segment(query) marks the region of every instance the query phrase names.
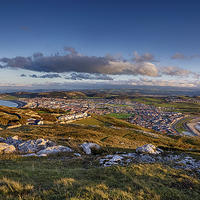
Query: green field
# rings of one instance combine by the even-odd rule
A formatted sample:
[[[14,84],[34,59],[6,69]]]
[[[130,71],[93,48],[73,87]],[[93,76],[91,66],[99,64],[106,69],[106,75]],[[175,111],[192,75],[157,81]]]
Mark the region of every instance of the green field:
[[[134,116],[132,114],[120,113],[110,113],[112,114],[108,114],[107,116],[112,117],[114,117],[118,119],[127,119],[131,116]]]
[[[13,96],[9,96],[7,97],[1,98],[1,100],[18,100],[19,98],[20,97]]]
[[[187,131],[184,126],[183,124],[184,122],[188,122],[194,118],[187,117],[189,118],[186,118],[182,120],[177,124],[176,125],[176,129],[179,133],[183,133],[184,131],[188,132]]]

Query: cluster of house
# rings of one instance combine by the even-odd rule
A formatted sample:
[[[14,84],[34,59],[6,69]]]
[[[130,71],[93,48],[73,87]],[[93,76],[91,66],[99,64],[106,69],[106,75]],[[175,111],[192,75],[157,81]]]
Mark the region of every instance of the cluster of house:
[[[187,102],[185,103],[200,103],[200,100],[199,99],[195,99],[187,98],[189,99],[182,98],[184,99],[173,97],[175,98],[166,98],[167,103],[168,102],[179,103]]]
[[[157,108],[137,102],[116,99],[112,100],[108,99],[64,99],[42,98],[34,98],[32,99],[27,99],[23,100],[27,103],[26,107],[32,107],[37,106],[35,107],[50,108],[57,108],[62,109],[66,111],[70,111],[70,115],[62,115],[58,117],[58,120],[62,122],[66,121],[75,120],[87,117],[89,115],[86,113],[93,113],[101,115],[106,115],[112,113],[123,113],[130,114],[128,121],[131,123],[141,126],[153,129],[157,131],[164,132],[174,132],[171,128],[172,124],[184,117],[181,113],[161,111],[161,109]]]
[[[166,112],[162,111],[157,108],[145,106],[147,107],[139,107],[135,108],[135,114],[134,116],[129,118],[128,120],[129,122],[143,127],[150,128],[156,131],[159,131],[165,133],[171,132],[174,133],[174,132],[171,128],[171,127],[173,124],[174,123],[184,117],[183,116],[181,113],[171,112]]]
[[[41,119],[29,118],[31,119],[27,119],[27,123],[25,124],[30,125],[43,125],[44,123],[42,117]]]
[[[76,119],[86,118],[88,115],[89,114],[85,112],[83,113],[79,113],[67,115],[62,115],[58,117],[58,120],[63,121],[78,120]]]

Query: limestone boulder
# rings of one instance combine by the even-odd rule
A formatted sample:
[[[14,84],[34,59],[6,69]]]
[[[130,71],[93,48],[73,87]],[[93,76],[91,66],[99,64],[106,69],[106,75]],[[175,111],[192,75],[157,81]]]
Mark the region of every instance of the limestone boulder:
[[[136,152],[139,153],[143,153],[141,154],[146,153],[153,154],[157,154],[161,153],[161,151],[157,151],[155,146],[151,144],[146,144],[146,145],[136,148]]]
[[[73,152],[73,150],[71,148],[59,145],[60,146],[56,146],[48,147],[47,148],[42,150],[38,152],[37,151],[37,155],[46,154],[53,154],[63,152]]]
[[[5,143],[12,145],[16,146],[15,147],[19,145],[17,144],[21,144],[23,141],[20,139],[18,139],[18,136],[10,136],[12,137],[8,137],[5,141]]]
[[[22,143],[18,145],[18,151],[21,153],[35,152],[48,148],[46,147],[50,147],[55,145],[57,144],[53,142],[46,139],[38,139],[34,140],[30,140]]]
[[[86,154],[91,154],[91,148],[99,149],[102,147],[98,145],[95,143],[84,143],[81,145],[83,149]]]
[[[16,150],[15,146],[4,143],[0,143],[0,152],[7,153],[12,153],[16,151]]]
[[[156,161],[156,160],[147,154],[148,155],[142,155],[140,158],[141,161],[144,162],[151,163]]]

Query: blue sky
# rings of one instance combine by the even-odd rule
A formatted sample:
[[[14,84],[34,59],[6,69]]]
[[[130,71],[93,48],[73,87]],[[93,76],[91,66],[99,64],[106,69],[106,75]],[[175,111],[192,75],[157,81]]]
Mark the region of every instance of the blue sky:
[[[199,66],[200,60],[200,28],[199,24],[200,20],[200,14],[199,10],[200,4],[198,0],[186,1],[172,0],[166,1],[126,1],[112,0],[102,1],[76,0],[72,1],[32,0],[0,0],[1,13],[0,14],[0,24],[1,28],[0,39],[0,69],[1,73],[0,80],[0,90],[4,91],[11,88],[17,90],[52,89],[61,88],[66,89],[75,88],[75,89],[130,85],[132,87],[139,85],[193,87],[200,87],[200,70]]]

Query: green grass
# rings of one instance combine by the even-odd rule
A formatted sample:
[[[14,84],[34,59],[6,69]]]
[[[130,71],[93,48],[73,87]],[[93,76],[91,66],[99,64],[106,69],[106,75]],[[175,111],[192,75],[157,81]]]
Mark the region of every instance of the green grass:
[[[20,97],[13,96],[9,96],[7,97],[1,98],[1,100],[18,100],[19,98]]]
[[[36,113],[48,114],[52,114],[50,112],[40,111],[36,111]]]
[[[128,166],[115,166],[107,168],[95,168],[90,166],[93,164],[94,160],[88,158],[86,165],[82,158],[69,159],[65,161],[59,158],[55,160],[53,158],[49,161],[45,158],[17,158],[14,160],[10,160],[6,162],[0,163],[1,168],[0,175],[0,195],[1,199],[68,199],[120,199],[124,200],[149,199],[162,199],[166,200],[171,199],[187,200],[192,199],[198,199],[200,195],[199,187],[200,185],[198,177],[188,175],[186,171],[172,169],[168,166],[157,164],[135,164]]]
[[[105,125],[107,124],[103,122],[96,119],[92,117],[84,119],[74,122],[77,124],[92,125]]]
[[[112,114],[108,114],[107,116],[112,117],[119,119],[128,119],[130,116],[134,116],[132,114],[120,113],[110,113]]]
[[[187,133],[187,131],[184,126],[183,124],[186,122],[188,122],[194,118],[189,117],[184,119],[183,118],[180,122],[179,120],[179,124],[178,122],[175,127],[176,127],[176,129],[179,133],[184,134],[183,132],[186,131]]]
[[[186,129],[182,128],[176,128],[176,129],[179,133],[183,134],[184,131],[188,131]]]
[[[84,122],[85,126],[66,124],[61,125],[25,126],[10,130],[4,130],[0,132],[2,137],[6,138],[10,136],[18,135],[20,139],[26,140],[40,138],[48,139],[53,141],[60,145],[68,146],[76,152],[81,153],[83,157],[76,157],[71,153],[61,153],[44,157],[20,157],[17,153],[13,154],[0,154],[0,199],[49,199],[92,199],[120,199],[124,200],[149,199],[166,200],[171,199],[182,200],[199,199],[200,193],[200,176],[193,171],[174,169],[172,164],[163,163],[145,164],[138,161],[133,162],[129,165],[121,165],[104,168],[100,167],[98,155],[85,155],[80,145],[84,142],[93,142],[98,144],[102,147],[101,151],[97,152],[100,156],[117,153],[115,151],[128,152],[135,152],[136,147],[149,143],[166,150],[171,150],[176,154],[184,153],[187,156],[191,156],[199,160],[200,158],[200,139],[186,137],[162,135],[155,137],[125,128],[133,128],[152,132],[152,130],[147,129],[130,124],[122,120],[107,116],[103,116],[92,114],[92,117],[75,123]],[[120,129],[114,129],[106,126],[109,125],[121,127]],[[97,127],[92,127],[87,125],[101,125]],[[190,147],[194,151],[188,151]]]
[[[183,123],[188,122],[194,118],[186,118],[182,120],[175,126],[178,127],[184,128]]]

